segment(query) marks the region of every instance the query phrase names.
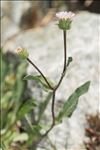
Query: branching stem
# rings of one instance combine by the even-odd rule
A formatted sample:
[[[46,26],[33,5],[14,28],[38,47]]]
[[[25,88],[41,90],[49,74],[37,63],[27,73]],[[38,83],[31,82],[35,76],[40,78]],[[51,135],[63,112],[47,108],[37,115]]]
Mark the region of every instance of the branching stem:
[[[28,62],[39,72],[44,79],[47,84],[52,91],[54,89],[50,84],[45,76],[39,68],[28,58],[27,57]]]
[[[54,87],[51,86],[47,79],[38,67],[28,58],[27,59],[29,63],[31,63],[34,68],[39,72],[46,82],[52,91],[53,92],[52,101],[52,105],[51,109],[52,113],[52,123],[50,128],[41,136],[39,141],[38,142],[41,140],[42,140],[43,137],[47,136],[50,131],[51,131],[55,124],[55,114],[54,110],[56,109],[54,109],[55,103],[55,98],[56,92],[60,85],[65,75],[66,71],[67,64],[66,66],[67,62],[67,52],[66,37],[66,32],[67,31],[63,30],[64,45],[64,59],[63,70],[60,78],[58,84]]]
[[[51,126],[46,132],[43,136],[44,137],[51,131],[55,124],[55,112],[54,112],[55,98],[56,92],[60,85],[64,77],[66,72],[67,62],[66,63],[67,59],[67,51],[66,38],[66,31],[63,31],[64,45],[64,61],[63,70],[60,78],[58,83],[54,89],[53,91],[52,104],[52,125]]]

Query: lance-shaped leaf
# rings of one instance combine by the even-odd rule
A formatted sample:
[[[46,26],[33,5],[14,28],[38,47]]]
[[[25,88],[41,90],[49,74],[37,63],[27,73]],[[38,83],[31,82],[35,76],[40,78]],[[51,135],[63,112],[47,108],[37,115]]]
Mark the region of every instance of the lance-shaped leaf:
[[[71,116],[76,108],[78,103],[79,97],[86,93],[88,90],[90,85],[90,81],[87,82],[76,89],[74,92],[68,99],[64,104],[60,112],[57,117],[57,121],[59,122],[63,119],[62,118],[66,116],[67,117],[71,117]]]
[[[29,99],[31,100],[28,100],[23,104],[22,105],[19,109],[17,116],[17,120],[22,118],[28,113],[32,110],[33,110],[36,105],[36,103],[34,99]]]
[[[50,89],[48,85],[42,76],[40,75],[35,76],[31,75],[28,75],[24,77],[24,80],[34,80],[41,84],[44,88],[46,91],[46,89]],[[48,81],[51,85],[52,86],[54,86],[52,82],[51,81],[47,79]]]

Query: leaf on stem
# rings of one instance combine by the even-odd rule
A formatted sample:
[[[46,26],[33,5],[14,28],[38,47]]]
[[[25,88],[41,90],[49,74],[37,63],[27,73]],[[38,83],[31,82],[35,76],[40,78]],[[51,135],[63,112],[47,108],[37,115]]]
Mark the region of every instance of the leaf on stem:
[[[67,117],[71,117],[71,116],[76,108],[78,103],[79,97],[86,93],[86,91],[87,93],[90,85],[90,81],[89,81],[85,83],[76,89],[74,92],[67,100],[64,104],[60,112],[57,117],[57,121],[59,122],[63,119],[62,118],[66,116]]]
[[[34,80],[41,84],[44,88],[44,90],[48,91],[47,90],[47,89],[51,89],[50,88],[42,76],[40,75],[35,76],[31,75],[28,75],[24,77],[24,80]],[[47,78],[48,82],[52,85],[50,86],[53,86],[53,83],[49,80]]]
[[[68,57],[68,60],[66,68],[67,67],[68,67],[73,60],[73,58],[72,57]]]

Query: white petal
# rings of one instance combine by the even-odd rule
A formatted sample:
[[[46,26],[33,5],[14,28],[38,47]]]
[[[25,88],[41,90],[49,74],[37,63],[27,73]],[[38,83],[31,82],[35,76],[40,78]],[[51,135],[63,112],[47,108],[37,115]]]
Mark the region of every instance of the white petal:
[[[69,19],[73,20],[71,19],[76,15],[74,13],[65,11],[60,12],[56,13],[56,17],[59,19],[65,19],[65,20]]]

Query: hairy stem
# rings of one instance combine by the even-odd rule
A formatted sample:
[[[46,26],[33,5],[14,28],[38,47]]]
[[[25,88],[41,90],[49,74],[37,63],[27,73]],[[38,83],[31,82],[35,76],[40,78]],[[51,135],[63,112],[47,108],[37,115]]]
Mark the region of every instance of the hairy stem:
[[[66,57],[67,53],[66,39],[66,31],[63,31],[64,45],[64,59],[63,70],[60,78],[58,83],[53,91],[52,104],[52,122],[51,126],[46,132],[43,136],[44,137],[51,131],[55,124],[55,112],[54,112],[55,98],[56,92],[60,85],[65,75],[66,71],[66,65],[67,67],[66,63],[67,65],[66,59],[67,61],[67,55]]]
[[[52,91],[54,89],[50,84],[45,76],[37,66],[28,58],[27,57],[28,62],[39,72],[44,79],[47,84]]]
[[[64,59],[63,72],[62,73],[59,81],[55,88],[57,90],[59,87],[65,75],[66,71],[66,68],[67,64],[66,66],[67,61],[66,63],[67,59],[67,50],[66,37],[66,31],[63,31],[64,45]]]
[[[66,65],[67,61],[66,63],[67,59],[67,50],[66,37],[66,31],[63,31],[64,41],[64,64],[63,73],[66,69]]]

